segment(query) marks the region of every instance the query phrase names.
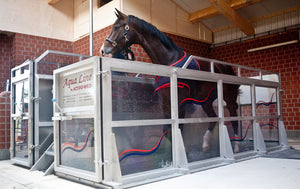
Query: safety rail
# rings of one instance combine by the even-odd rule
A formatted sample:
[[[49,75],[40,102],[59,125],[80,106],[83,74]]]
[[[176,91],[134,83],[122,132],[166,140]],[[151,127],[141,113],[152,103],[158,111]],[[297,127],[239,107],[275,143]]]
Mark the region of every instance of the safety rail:
[[[69,66],[54,70],[54,118],[55,155],[57,159],[54,169],[56,174],[70,179],[79,178],[96,185],[108,185],[114,188],[130,187],[136,185],[186,174],[193,172],[234,162],[241,159],[258,156],[272,150],[288,147],[282,116],[280,75],[272,72],[232,64],[210,59],[195,56],[191,56],[183,68],[165,66],[135,61],[130,61],[108,58],[93,57]],[[193,111],[187,111],[184,116],[180,115],[179,89],[181,80],[211,82],[216,86],[217,94],[216,106],[213,107],[217,117],[207,117],[201,106],[193,103],[190,107]],[[238,113],[236,117],[228,115],[228,109],[223,100],[223,84],[239,85],[243,91],[238,99]],[[169,89],[168,100],[163,103],[161,92],[157,93],[155,89],[156,80],[157,76],[169,79],[170,84],[165,86]],[[204,71],[185,69],[192,59],[207,62],[210,66],[210,71]],[[210,150],[206,153],[202,148],[205,132],[213,122],[216,126],[212,134]],[[233,66],[238,75],[227,75],[213,72],[216,64]],[[238,121],[238,135],[233,134],[231,121]],[[239,152],[234,148],[239,143]],[[80,133],[75,138],[73,132]]]

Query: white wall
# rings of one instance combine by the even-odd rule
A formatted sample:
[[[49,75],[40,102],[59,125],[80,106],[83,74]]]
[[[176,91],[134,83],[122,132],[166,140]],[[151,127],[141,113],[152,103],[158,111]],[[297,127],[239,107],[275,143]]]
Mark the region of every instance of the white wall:
[[[73,0],[63,0],[54,5],[55,6],[48,5],[47,0],[0,0],[0,31],[6,31],[20,33],[57,39],[69,41],[73,41],[74,37],[73,22]]]
[[[0,0],[0,31],[4,31],[20,33],[69,41],[75,41],[85,36],[89,35],[89,0],[61,0],[54,5],[49,5],[47,0]],[[98,31],[114,23],[116,17],[113,10],[117,8],[127,14],[135,15],[151,23],[161,30],[168,33],[199,40],[212,42],[212,34],[205,26],[198,24],[194,24],[188,21],[188,13],[175,4],[172,0],[115,0],[99,8],[97,6],[97,1],[93,0],[94,22],[94,32]]]
[[[98,9],[96,0],[94,0],[93,3],[93,28],[94,32],[98,31],[108,26],[113,24],[116,19],[116,17],[114,13],[114,9],[117,8],[120,10],[121,6],[121,0],[114,0],[111,2],[99,8]],[[75,41],[85,36],[89,35],[89,0],[74,0],[74,41]]]
[[[208,42],[212,42],[212,35],[211,31],[207,29],[204,25],[196,24],[191,23],[188,19],[188,13],[176,5],[173,1],[169,0],[114,0],[107,4],[102,7],[98,8],[95,0],[94,1],[93,7],[94,15],[93,19],[94,25],[94,32],[98,31],[108,26],[113,24],[116,19],[114,13],[114,9],[117,8],[122,11],[126,14],[134,15],[146,21],[151,23],[155,26],[162,31],[173,34],[194,39]],[[74,1],[74,39],[76,40],[88,35],[89,33],[89,1],[87,0]]]
[[[203,25],[197,23],[193,24],[188,19],[189,16],[188,13],[178,6],[171,0],[122,0],[122,10],[127,14],[132,14],[149,22],[156,26],[159,29],[164,32],[203,41],[210,42],[212,41],[212,34],[210,30]]]

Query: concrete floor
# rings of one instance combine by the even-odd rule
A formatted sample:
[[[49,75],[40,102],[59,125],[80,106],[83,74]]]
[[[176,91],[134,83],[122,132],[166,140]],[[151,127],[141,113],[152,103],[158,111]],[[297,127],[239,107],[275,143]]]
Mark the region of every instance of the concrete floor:
[[[228,189],[266,189],[281,189],[285,188],[292,189],[300,189],[300,160],[299,160],[268,158],[258,158],[232,164],[214,169],[212,169],[176,178],[137,187],[134,189],[160,189],[164,188],[181,189],[185,188],[190,189]]]
[[[300,159],[286,159],[261,157],[236,163],[221,167],[195,173],[162,181],[135,187],[132,189],[180,189],[184,188],[191,189],[218,189],[222,188],[235,189],[251,189],[280,189],[284,188],[293,189],[300,189]],[[25,168],[11,164],[10,160],[0,161],[0,189],[69,189],[89,189],[94,188],[66,180],[53,175],[47,176],[43,176],[43,172],[35,171],[31,172]],[[295,140],[288,143],[294,148],[300,150],[300,141]]]

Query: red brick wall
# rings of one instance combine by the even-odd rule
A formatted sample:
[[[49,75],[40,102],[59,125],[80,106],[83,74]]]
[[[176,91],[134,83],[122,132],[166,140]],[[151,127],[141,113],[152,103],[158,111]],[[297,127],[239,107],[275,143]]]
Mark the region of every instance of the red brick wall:
[[[208,57],[209,55],[209,45],[205,43],[195,40],[186,38],[184,37],[178,36],[171,34],[167,34],[174,42],[174,43],[180,47],[189,54],[204,57]]]
[[[100,56],[100,49],[103,43],[107,37],[110,33],[112,28],[112,25],[94,33],[93,36],[93,55],[96,56]],[[89,40],[89,35],[85,37],[78,40],[74,42],[74,53],[86,55],[90,55],[89,49],[90,45]]]
[[[11,60],[11,42],[10,37],[4,35],[0,35],[0,73],[0,92],[4,90],[5,90],[6,80],[9,79],[10,68]]]
[[[9,93],[1,92],[5,90],[6,80],[9,79],[10,74],[11,56],[11,38],[8,36],[4,35],[0,35],[0,150],[5,149],[9,149],[10,145],[10,97]]]
[[[44,52],[47,50],[54,50],[73,53],[73,43],[71,42],[60,40],[41,37],[17,33],[12,36],[12,37],[12,55],[13,59],[12,61],[14,66],[18,65],[24,62],[25,60],[30,59],[34,59],[38,57]]]
[[[283,106],[284,124],[288,130],[300,130],[300,43],[281,47],[249,53],[246,51],[249,49],[292,40],[299,39],[299,35],[298,31],[290,31],[285,33],[238,43],[215,48],[210,51],[210,58],[219,59],[236,64],[277,72],[281,74],[282,83],[282,87],[285,92],[283,94]]]
[[[3,149],[9,149],[10,145],[10,92],[1,92],[0,95],[0,150]]]
[[[61,40],[53,39],[42,37],[16,33],[11,38],[12,48],[11,53],[12,51],[12,68],[22,63],[28,59],[34,59],[38,57],[47,50],[53,50],[73,53],[73,43],[71,42]],[[75,61],[72,58],[64,56],[56,55],[49,55],[49,56],[42,60],[49,63],[46,64],[44,63],[39,64],[39,68],[38,69],[39,73],[46,74],[52,74],[53,70],[60,66],[57,64],[50,64],[49,62],[59,63],[71,63]]]

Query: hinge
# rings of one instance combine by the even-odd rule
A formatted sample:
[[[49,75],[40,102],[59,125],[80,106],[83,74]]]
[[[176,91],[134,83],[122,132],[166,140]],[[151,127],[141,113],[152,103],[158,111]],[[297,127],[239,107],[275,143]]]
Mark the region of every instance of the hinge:
[[[53,121],[61,121],[68,120],[72,120],[72,116],[67,116],[63,115],[60,113],[54,113],[54,116],[52,118]]]
[[[42,97],[32,97],[31,100],[37,102],[35,103],[39,103],[39,102],[41,98]]]
[[[68,120],[72,120],[72,116],[65,116],[63,112],[61,107],[60,107],[56,101],[56,99],[52,99],[52,101],[58,109],[59,111],[60,112],[55,112],[53,117],[52,118],[53,121],[59,120],[58,121]]]
[[[105,76],[109,75],[110,71],[106,70],[102,71],[97,72],[96,76],[97,75],[98,76],[102,75]]]

